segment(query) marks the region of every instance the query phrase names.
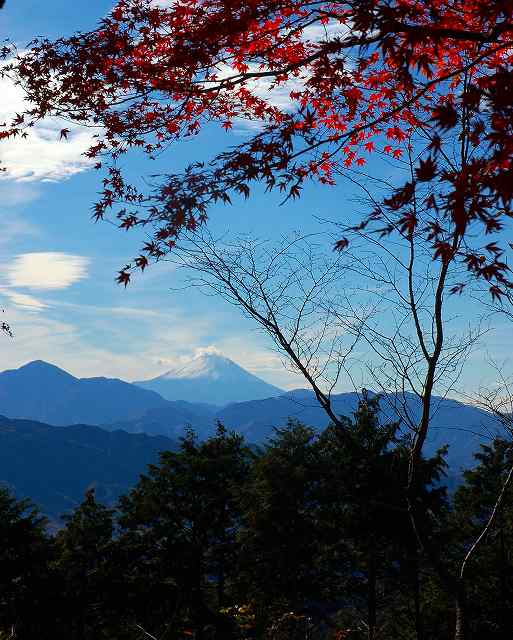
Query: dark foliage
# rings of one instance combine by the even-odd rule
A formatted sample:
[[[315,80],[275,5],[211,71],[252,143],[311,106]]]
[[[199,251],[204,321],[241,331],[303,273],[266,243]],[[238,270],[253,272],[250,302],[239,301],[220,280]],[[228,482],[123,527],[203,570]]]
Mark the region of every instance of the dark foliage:
[[[343,429],[331,425],[320,434],[294,420],[278,430],[262,450],[249,449],[239,435],[227,432],[221,424],[212,438],[201,442],[189,431],[176,452],[166,451],[112,511],[97,501],[94,490],[87,491],[83,503],[64,519],[64,526],[52,536],[39,512],[26,501],[16,501],[5,488],[0,491],[0,632],[13,630],[19,640],[70,640],[162,638],[294,640],[390,639],[441,640],[452,637],[453,609],[430,562],[419,549],[407,510],[408,446],[395,423],[380,424],[378,400],[364,397],[352,418],[343,418]],[[454,566],[488,520],[501,485],[513,460],[510,444],[499,439],[476,456],[477,467],[465,473],[464,482],[450,502],[443,486],[444,451],[422,462],[416,479],[415,499],[422,504],[424,534]],[[475,556],[469,574],[469,638],[510,638],[513,597],[513,513],[509,495],[480,553]]]

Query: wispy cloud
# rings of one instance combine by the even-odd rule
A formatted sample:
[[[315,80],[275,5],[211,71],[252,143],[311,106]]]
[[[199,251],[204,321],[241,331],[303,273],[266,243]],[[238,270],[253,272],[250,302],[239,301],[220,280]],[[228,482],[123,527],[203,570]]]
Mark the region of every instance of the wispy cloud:
[[[27,312],[29,308],[15,304],[12,290],[1,289],[0,294],[5,297],[5,318],[13,328],[15,338],[0,337],[2,350],[2,368],[15,368],[31,360],[40,359],[53,363],[80,377],[103,376],[132,380],[150,378],[163,372],[163,367],[157,363],[161,354],[181,353],[184,345],[195,346],[202,343],[210,322],[202,318],[187,318],[179,313],[150,313],[137,316],[127,308],[119,307],[60,304],[56,301],[47,301],[49,306],[37,314]],[[138,333],[138,339],[133,340],[134,319]],[[125,316],[126,321],[121,321],[121,316]],[[17,302],[28,302],[19,298]]]
[[[3,180],[0,183],[0,200],[2,203],[3,208],[12,209],[29,203],[34,201],[40,197],[40,190],[36,183],[26,183]]]
[[[102,375],[130,380],[139,380],[152,378],[174,367],[182,366],[192,358],[207,353],[217,353],[230,358],[252,373],[282,388],[294,388],[305,386],[303,379],[285,369],[278,354],[268,349],[257,332],[253,332],[225,337],[212,335],[212,325],[220,326],[224,323],[210,315],[191,316],[189,312],[178,308],[166,310],[148,309],[142,307],[106,306],[69,303],[51,299],[43,301],[13,289],[1,287],[0,294],[4,299],[1,306],[5,308],[5,318],[13,327],[14,339],[2,338],[2,368],[17,367],[31,360],[42,359],[55,364],[78,376],[85,377]]]
[[[37,290],[47,290],[64,289],[76,282],[87,277],[88,258],[81,256],[55,252],[40,252],[36,253],[27,253],[16,256],[13,261],[6,269],[8,284],[13,287],[22,287]]]
[[[1,180],[12,180],[20,182],[47,181],[60,181],[91,167],[91,160],[82,155],[93,143],[94,130],[86,127],[73,125],[58,118],[48,118],[29,129],[27,138],[20,137],[3,140],[0,148],[2,165],[6,170],[2,175]],[[9,123],[16,114],[25,111],[30,105],[25,101],[23,90],[6,77],[0,80],[0,92],[2,96],[0,103],[0,122]],[[60,139],[60,131],[65,128],[69,130],[68,139]]]
[[[11,303],[17,307],[25,310],[38,312],[48,308],[48,305],[40,300],[30,295],[26,294],[10,289],[4,288],[0,288],[0,294],[4,295]]]
[[[10,216],[6,215],[0,222],[0,249],[7,249],[12,246],[13,242],[18,240],[23,237],[35,237],[39,235],[39,231],[35,226],[16,215]]]

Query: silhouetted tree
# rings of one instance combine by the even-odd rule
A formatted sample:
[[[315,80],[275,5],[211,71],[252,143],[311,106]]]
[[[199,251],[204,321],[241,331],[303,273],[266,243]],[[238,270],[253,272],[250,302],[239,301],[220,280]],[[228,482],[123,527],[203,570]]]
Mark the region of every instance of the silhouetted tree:
[[[103,637],[104,625],[108,616],[107,609],[110,598],[112,565],[111,560],[113,541],[113,511],[96,502],[94,488],[86,492],[84,502],[69,515],[64,516],[66,526],[56,535],[57,561],[57,569],[61,579],[62,597],[62,616],[68,637],[78,640]]]
[[[337,425],[330,425],[320,436],[318,445],[322,470],[319,503],[323,535],[326,542],[326,560],[330,568],[336,567],[335,559],[343,555],[351,560],[348,570],[340,572],[338,587],[341,607],[354,612],[353,621],[363,618],[366,637],[372,640],[382,635],[384,627],[393,627],[398,620],[405,597],[407,602],[411,593],[413,628],[417,638],[422,638],[422,624],[420,608],[421,592],[416,536],[409,526],[408,502],[406,494],[408,470],[408,445],[401,436],[398,422],[380,423],[379,399],[364,393],[352,418],[342,418],[343,430]],[[432,486],[439,480],[444,467],[443,457],[441,453],[432,459],[421,463],[416,479],[415,490],[416,500],[421,501],[425,516],[421,524],[424,536],[434,537],[438,528],[435,514],[440,514],[445,506],[445,489]],[[337,576],[332,575],[332,589],[337,587]]]
[[[468,582],[467,596],[471,613],[470,623],[474,638],[484,637],[502,639],[510,638],[513,631],[513,617],[511,612],[513,607],[513,487],[509,485],[505,498],[499,507],[494,525],[487,534],[486,544],[475,554],[468,569]],[[463,552],[467,552],[488,521],[497,501],[497,497],[513,465],[513,448],[511,442],[498,438],[490,445],[481,445],[481,451],[474,455],[478,466],[463,473],[464,482],[456,492],[454,500],[454,525],[453,540]]]
[[[197,638],[203,637],[203,629],[211,624],[221,633],[228,633],[229,620],[218,611],[229,603],[229,588],[235,572],[238,547],[236,536],[240,520],[237,503],[237,494],[247,475],[251,455],[240,436],[228,433],[220,424],[215,436],[202,443],[198,442],[193,432],[188,432],[178,452],[162,452],[159,465],[151,465],[147,475],[142,476],[137,486],[120,502],[121,516],[120,521],[124,531],[122,539],[132,554],[133,580],[146,584],[151,591],[158,589],[159,597],[170,604],[162,619],[154,621],[154,629],[170,625],[187,624],[194,629]]]
[[[299,611],[312,599],[319,600],[322,571],[317,562],[319,553],[320,533],[316,521],[315,487],[320,471],[316,460],[314,444],[315,434],[314,430],[290,419],[286,427],[278,428],[253,466],[250,479],[245,488],[242,500],[244,515],[244,525],[241,535],[242,552],[241,561],[241,579],[244,586],[241,591],[247,595],[256,609],[258,627],[262,629],[278,616],[290,610]]]
[[[0,629],[14,629],[19,638],[29,638],[41,628],[47,580],[47,565],[50,555],[50,545],[45,532],[46,520],[28,500],[17,500],[5,487],[0,487]]]

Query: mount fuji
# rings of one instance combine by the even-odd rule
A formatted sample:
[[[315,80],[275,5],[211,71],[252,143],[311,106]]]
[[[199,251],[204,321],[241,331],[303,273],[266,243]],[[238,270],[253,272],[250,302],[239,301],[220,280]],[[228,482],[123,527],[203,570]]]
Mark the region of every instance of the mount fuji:
[[[264,399],[281,395],[285,392],[282,389],[267,383],[244,369],[228,358],[213,352],[203,352],[190,360],[182,366],[172,369],[162,375],[150,380],[133,382],[138,386],[158,393],[164,398],[171,401],[180,400],[198,403],[198,402],[222,406],[230,403]]]

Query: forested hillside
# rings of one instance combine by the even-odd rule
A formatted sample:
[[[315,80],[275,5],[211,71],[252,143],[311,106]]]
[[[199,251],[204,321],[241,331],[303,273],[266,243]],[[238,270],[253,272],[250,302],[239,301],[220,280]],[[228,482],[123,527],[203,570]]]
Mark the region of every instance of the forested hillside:
[[[107,432],[97,427],[85,425],[57,427],[26,420],[10,420],[0,415],[0,485],[7,486],[18,499],[30,498],[50,520],[53,527],[62,525],[61,515],[70,511],[80,503],[86,490],[94,488],[98,499],[110,505],[134,485],[148,464],[156,462],[160,451],[175,449],[178,443],[162,436],[152,437],[144,434],[134,435],[121,431]]]
[[[513,0],[96,0],[92,2],[0,0],[0,13],[8,28],[0,48],[0,187],[2,210],[0,245],[0,334],[6,370],[0,376],[0,457],[9,486],[0,488],[0,640],[427,640],[509,640],[513,635],[513,292]],[[39,507],[53,518],[63,506],[73,506],[60,528],[40,515]],[[48,358],[77,373],[46,364]]]
[[[437,574],[418,553],[403,496],[408,466],[407,443],[398,437],[397,424],[378,424],[375,403],[361,403],[352,420],[347,419],[345,433],[333,426],[318,434],[296,421],[277,431],[263,450],[248,449],[241,436],[228,433],[220,426],[212,438],[200,443],[191,431],[182,441],[178,452],[164,451],[112,510],[104,506],[93,488],[87,490],[82,504],[66,517],[62,530],[50,537],[43,520],[27,502],[16,501],[4,488],[0,493],[0,559],[2,563],[0,627],[16,629],[16,637],[33,639],[140,638],[149,633],[158,638],[218,638],[238,640],[255,637],[356,639],[375,638],[451,638],[452,612]],[[498,440],[482,450],[451,502],[444,488],[444,452],[423,461],[416,485],[416,497],[425,507],[424,530],[450,565],[473,539],[495,503],[495,493],[512,458],[507,443]],[[513,553],[511,490],[495,534],[471,567],[472,585],[468,595],[469,624],[476,638],[506,638],[511,624]]]

